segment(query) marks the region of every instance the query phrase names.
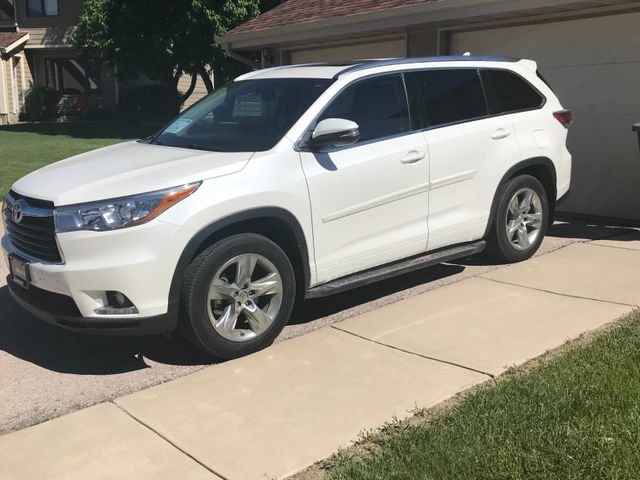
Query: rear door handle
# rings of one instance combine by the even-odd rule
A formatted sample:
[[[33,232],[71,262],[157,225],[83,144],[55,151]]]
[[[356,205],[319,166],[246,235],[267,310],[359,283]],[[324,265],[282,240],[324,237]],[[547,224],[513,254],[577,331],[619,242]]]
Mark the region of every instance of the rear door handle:
[[[417,163],[421,161],[426,157],[426,153],[424,152],[414,151],[410,151],[401,161],[401,163],[406,164],[413,164]]]
[[[503,128],[500,128],[494,132],[491,137],[492,139],[496,140],[500,140],[509,137],[511,133]]]

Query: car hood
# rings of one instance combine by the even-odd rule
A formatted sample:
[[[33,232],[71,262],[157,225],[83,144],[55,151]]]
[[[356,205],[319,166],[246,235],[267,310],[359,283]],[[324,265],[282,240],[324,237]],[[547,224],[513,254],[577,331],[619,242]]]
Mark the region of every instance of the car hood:
[[[57,206],[114,198],[153,191],[230,174],[242,170],[253,154],[249,152],[211,152],[155,145],[137,142],[126,142],[78,155],[47,166],[35,171],[16,182],[12,188],[16,193],[29,197],[51,201]]]

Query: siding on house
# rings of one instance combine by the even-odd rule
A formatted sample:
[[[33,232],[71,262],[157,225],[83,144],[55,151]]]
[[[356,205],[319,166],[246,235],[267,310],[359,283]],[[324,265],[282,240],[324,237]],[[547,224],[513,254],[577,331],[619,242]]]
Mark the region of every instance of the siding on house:
[[[200,77],[198,77],[194,91],[184,104],[183,104],[182,108],[183,110],[189,107],[204,97],[208,94],[206,87],[204,83]],[[178,83],[178,90],[183,93],[187,91],[190,85],[191,79],[190,75],[183,75],[180,79]]]
[[[23,58],[20,64],[20,74],[24,80],[23,82],[19,77],[19,88],[22,100],[33,83],[33,78],[26,57]]]
[[[72,26],[53,26],[51,27],[45,27],[31,28],[25,27],[20,29],[26,31],[30,34],[29,47],[33,49],[49,47],[70,46],[71,43],[70,38],[71,33],[76,29]]]
[[[7,109],[9,114],[14,114],[14,98],[13,93],[11,73],[12,64],[13,58],[5,59],[4,68],[5,84],[7,88]]]
[[[4,69],[5,84],[7,93],[7,110],[11,120],[16,120],[23,108],[24,104],[24,96],[32,81],[31,74],[25,58],[24,60],[24,53],[20,53],[3,61]],[[14,90],[13,84],[14,80],[12,74],[12,69],[15,61],[16,63],[16,73],[15,80],[16,90]],[[15,101],[14,93],[17,89],[17,109]]]
[[[63,46],[70,45],[70,35],[73,31],[83,12],[83,8],[82,1],[59,0],[59,15],[55,16],[31,17],[27,16],[26,0],[17,0],[16,5],[18,21],[21,31],[27,31],[30,35],[30,39],[28,44],[28,48],[41,48],[49,46]]]

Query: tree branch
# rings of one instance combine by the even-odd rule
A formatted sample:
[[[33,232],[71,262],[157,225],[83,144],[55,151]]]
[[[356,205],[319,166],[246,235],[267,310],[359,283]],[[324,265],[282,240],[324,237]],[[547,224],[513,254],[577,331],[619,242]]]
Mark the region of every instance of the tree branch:
[[[180,106],[182,106],[191,95],[193,92],[195,88],[197,79],[197,74],[192,74],[191,77],[190,85],[187,91],[181,96],[180,101]]]
[[[208,94],[209,93],[213,92],[214,88],[213,83],[209,75],[206,70],[205,66],[201,66],[199,69],[199,74],[203,81],[207,89]]]

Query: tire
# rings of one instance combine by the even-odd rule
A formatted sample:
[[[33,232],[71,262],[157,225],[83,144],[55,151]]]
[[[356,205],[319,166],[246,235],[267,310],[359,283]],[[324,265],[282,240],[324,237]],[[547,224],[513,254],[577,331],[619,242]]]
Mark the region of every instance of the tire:
[[[492,226],[487,239],[487,253],[494,258],[505,263],[514,263],[523,261],[532,257],[540,247],[547,230],[549,222],[549,204],[545,189],[538,179],[529,175],[521,175],[510,180],[500,194]],[[527,205],[527,200],[532,191],[531,204]],[[510,237],[509,232],[517,226],[515,231]]]
[[[296,298],[296,279],[290,260],[280,247],[264,236],[250,233],[232,235],[219,241],[206,249],[194,259],[187,270],[181,296],[181,310],[180,329],[185,338],[196,347],[217,358],[230,359],[240,357],[261,350],[272,344],[289,320]]]

